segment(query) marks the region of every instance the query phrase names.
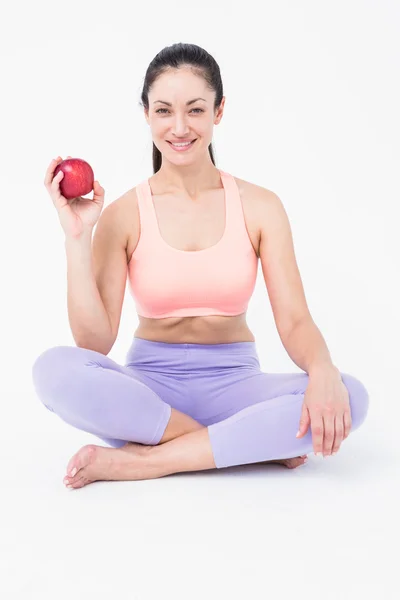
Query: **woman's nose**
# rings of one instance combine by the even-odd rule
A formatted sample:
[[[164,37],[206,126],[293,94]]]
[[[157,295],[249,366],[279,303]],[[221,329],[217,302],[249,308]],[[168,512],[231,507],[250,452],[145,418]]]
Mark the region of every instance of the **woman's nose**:
[[[190,130],[186,121],[185,117],[176,116],[175,119],[172,130],[174,134],[178,137],[184,137],[189,131]]]

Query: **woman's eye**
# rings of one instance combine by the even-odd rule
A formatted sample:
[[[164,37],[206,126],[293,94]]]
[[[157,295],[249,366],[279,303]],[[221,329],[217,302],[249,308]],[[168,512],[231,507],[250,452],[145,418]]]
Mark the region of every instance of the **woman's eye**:
[[[161,108],[157,110],[156,113],[160,113],[161,115],[162,111],[167,111],[168,109]],[[197,111],[204,112],[203,109],[199,108],[196,108],[191,110]]]

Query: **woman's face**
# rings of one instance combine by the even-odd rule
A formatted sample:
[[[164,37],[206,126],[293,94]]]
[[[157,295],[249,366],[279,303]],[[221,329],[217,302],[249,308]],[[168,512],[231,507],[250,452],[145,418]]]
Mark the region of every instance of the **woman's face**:
[[[220,108],[214,112],[215,92],[208,89],[205,80],[201,77],[194,75],[190,69],[183,68],[168,71],[159,77],[155,82],[149,93],[149,111],[145,110],[145,117],[151,129],[153,141],[163,156],[172,162],[187,163],[197,159],[203,153],[208,153],[208,147],[212,140],[214,125],[218,124],[222,117],[225,98],[223,98]],[[187,150],[178,152],[172,147],[171,142],[182,142],[196,140]]]

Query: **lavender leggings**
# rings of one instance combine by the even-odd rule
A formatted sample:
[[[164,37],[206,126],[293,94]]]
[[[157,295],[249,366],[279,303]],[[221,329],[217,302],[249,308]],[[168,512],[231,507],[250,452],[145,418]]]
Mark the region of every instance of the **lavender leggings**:
[[[149,445],[158,445],[169,422],[172,407],[190,416],[208,428],[215,463],[217,468],[299,456],[313,451],[311,430],[301,439],[296,438],[304,395],[308,381],[308,373],[268,373],[261,371],[255,342],[240,342],[210,345],[186,343],[173,344],[134,338],[123,366],[97,351],[71,346],[58,346],[44,351],[36,360],[32,368],[33,382],[38,396],[45,406],[66,422],[77,428],[93,434],[111,446],[120,447],[130,440]],[[342,380],[349,393],[353,431],[359,427],[366,418],[370,397],[363,384],[352,375],[341,373]]]

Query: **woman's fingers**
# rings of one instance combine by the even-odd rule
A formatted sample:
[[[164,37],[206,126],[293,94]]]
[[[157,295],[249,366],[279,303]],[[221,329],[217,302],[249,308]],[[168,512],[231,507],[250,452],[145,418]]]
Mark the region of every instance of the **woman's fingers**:
[[[54,172],[59,163],[63,161],[62,157],[58,156],[57,158],[52,160],[46,172],[44,182],[45,186],[48,187],[50,186],[53,180],[54,174]],[[73,157],[67,156],[68,159]]]
[[[344,439],[346,439],[349,435],[351,430],[352,422],[350,410],[345,410],[343,417],[344,427]]]
[[[93,183],[93,202],[94,202],[102,206],[103,206],[104,201],[105,191],[96,179]]]
[[[343,441],[349,435],[351,428],[351,415],[347,410],[342,414],[333,414],[332,409],[329,408],[320,413],[315,411],[311,415],[311,427],[314,453],[317,454],[320,452],[326,457],[338,452]]]
[[[340,414],[335,416],[335,431],[332,449],[332,453],[337,453],[340,448],[342,441],[343,441],[344,429],[343,415]]]
[[[310,414],[311,420],[311,427],[312,437],[314,452],[316,455],[320,452],[322,453],[323,448],[324,428],[324,423],[322,418],[322,414],[318,411],[314,411]]]
[[[324,456],[331,455],[335,436],[335,413],[333,407],[325,406],[323,414],[324,428],[323,453]]]
[[[53,179],[51,183],[51,188],[53,192],[59,191],[58,190],[59,188],[59,184],[62,179],[64,175],[64,174],[61,169]]]
[[[332,408],[327,407],[323,414],[324,431],[323,444],[323,456],[329,456],[339,451],[341,444],[344,438],[345,426],[344,414],[334,414]]]
[[[54,173],[55,170],[58,164],[62,161],[62,157],[56,157],[58,158],[52,160],[46,172],[44,182],[45,186],[48,187],[51,185],[53,179]]]

